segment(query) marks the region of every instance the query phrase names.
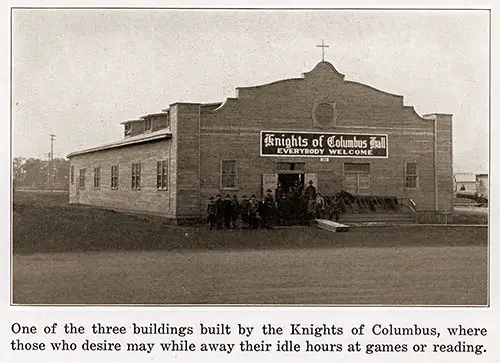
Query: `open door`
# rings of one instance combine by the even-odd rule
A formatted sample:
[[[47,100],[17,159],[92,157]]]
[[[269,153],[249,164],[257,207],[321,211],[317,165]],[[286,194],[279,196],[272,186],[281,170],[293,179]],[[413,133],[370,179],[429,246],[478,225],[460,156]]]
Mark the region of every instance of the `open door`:
[[[278,174],[263,174],[262,177],[262,196],[266,195],[267,193],[265,192],[269,189],[272,190],[273,196],[277,185],[278,178]]]

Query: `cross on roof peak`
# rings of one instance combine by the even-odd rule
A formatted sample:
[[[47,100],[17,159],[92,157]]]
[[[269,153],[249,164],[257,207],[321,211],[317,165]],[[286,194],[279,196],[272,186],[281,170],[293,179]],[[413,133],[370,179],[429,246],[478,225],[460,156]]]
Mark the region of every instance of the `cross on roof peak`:
[[[322,61],[324,61],[325,49],[326,48],[330,47],[328,46],[330,45],[325,45],[324,42],[324,40],[322,40],[322,44],[320,45],[316,45],[316,47],[321,47],[322,49]]]

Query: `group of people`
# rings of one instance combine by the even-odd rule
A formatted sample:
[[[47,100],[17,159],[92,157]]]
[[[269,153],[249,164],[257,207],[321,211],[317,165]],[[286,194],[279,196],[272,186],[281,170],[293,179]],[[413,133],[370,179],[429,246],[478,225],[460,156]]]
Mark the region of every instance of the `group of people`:
[[[249,198],[244,194],[240,201],[236,195],[228,195],[223,199],[221,194],[217,194],[216,198],[210,197],[207,209],[207,217],[210,229],[231,229],[243,227],[247,229],[268,228],[272,225],[311,224],[317,219],[329,218],[338,222],[340,216],[345,210],[345,206],[341,197],[337,194],[330,200],[326,200],[321,194],[317,192],[313,182],[309,180],[309,185],[305,188],[298,181],[285,192],[280,182],[278,182],[275,191],[268,189],[265,196],[259,201],[254,194]]]
[[[231,199],[229,194],[223,199],[219,193],[215,199],[210,196],[207,211],[208,220],[210,229],[233,229],[241,227],[248,229],[265,228],[269,227],[270,223],[269,219],[271,215],[273,201],[266,198],[261,201],[257,200],[256,196],[252,195],[250,199],[244,194],[240,202],[235,194]]]

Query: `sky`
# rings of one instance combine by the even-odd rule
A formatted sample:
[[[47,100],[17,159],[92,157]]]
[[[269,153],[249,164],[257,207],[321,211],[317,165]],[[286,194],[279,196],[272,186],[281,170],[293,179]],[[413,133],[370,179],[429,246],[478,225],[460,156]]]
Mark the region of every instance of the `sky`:
[[[236,95],[235,88],[263,84],[287,78],[296,78],[309,71],[321,60],[321,49],[316,47],[323,39],[328,46],[324,57],[348,80],[363,83],[390,93],[403,95],[405,105],[414,106],[418,114],[453,113],[453,133],[454,171],[459,172],[488,173],[489,107],[489,15],[487,11],[451,10],[314,10],[128,10],[18,10],[12,13],[12,114],[13,156],[45,158],[50,149],[49,134],[55,134],[54,157],[64,157],[70,152],[121,139],[124,133],[120,122],[160,111],[175,102],[219,102]]]

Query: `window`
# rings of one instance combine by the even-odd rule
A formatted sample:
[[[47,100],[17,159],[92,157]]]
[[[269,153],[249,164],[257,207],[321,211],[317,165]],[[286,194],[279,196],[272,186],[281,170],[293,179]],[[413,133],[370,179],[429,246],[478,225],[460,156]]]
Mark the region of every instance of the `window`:
[[[112,166],[111,167],[111,189],[118,189],[118,166],[116,165]]]
[[[348,192],[354,195],[366,196],[371,194],[371,167],[370,163],[344,163],[343,167],[344,173],[344,178],[343,189]]]
[[[124,135],[127,136],[131,135],[131,126],[128,122],[126,125],[125,123],[124,130]]]
[[[70,182],[73,186],[74,182],[74,165],[71,165],[70,170]]]
[[[147,118],[146,120],[145,118],[145,131],[151,131],[152,129],[152,122],[151,118]]]
[[[100,167],[95,167],[94,170],[94,188],[100,188]]]
[[[167,161],[158,161],[157,164],[157,189],[160,190],[167,190],[168,188],[168,165]]]
[[[418,188],[418,164],[416,163],[406,163],[405,174],[405,187],[408,188]]]
[[[235,189],[236,187],[236,160],[222,160],[221,163],[221,189]]]
[[[82,169],[80,169],[79,180],[79,187],[80,189],[84,189],[85,187],[85,177],[86,169],[84,168]]]
[[[140,189],[141,185],[141,164],[139,163],[133,163],[132,166],[132,183],[131,185],[132,189]]]

